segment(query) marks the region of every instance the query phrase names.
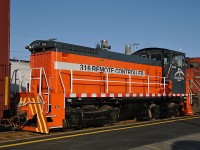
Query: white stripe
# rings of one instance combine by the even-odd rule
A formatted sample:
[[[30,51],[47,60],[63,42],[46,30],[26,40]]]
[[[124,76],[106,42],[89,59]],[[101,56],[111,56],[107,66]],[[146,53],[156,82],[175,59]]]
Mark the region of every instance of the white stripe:
[[[93,69],[93,67],[104,68],[111,68],[107,66],[98,66],[90,64],[79,64],[75,63],[63,62],[55,61],[54,64],[54,69],[69,70],[77,71],[94,72],[102,72],[102,70],[101,69],[95,70],[97,69]],[[143,70],[131,70],[131,72],[121,73],[118,71],[116,70],[122,69],[126,69],[130,70],[127,68],[113,68],[112,66],[112,71],[107,70],[109,69],[104,69],[104,73],[118,74],[129,75],[129,74],[135,76],[143,76],[145,75],[145,71]],[[142,73],[139,73],[140,72]]]
[[[101,97],[106,97],[106,95],[107,94],[103,93],[102,92]]]
[[[40,113],[42,120],[45,130],[45,133],[48,133],[47,126],[46,122],[44,118],[41,104],[38,104],[40,111]],[[38,103],[40,101],[39,96],[37,96]]]
[[[113,92],[111,95],[110,93],[110,97],[114,97],[114,96]]]
[[[139,93],[139,97],[143,97],[143,96],[142,92],[140,95]]]
[[[72,93],[71,95],[70,93],[70,97],[76,97],[76,93]]]
[[[48,127],[51,129],[60,128],[64,128],[61,126],[56,126],[52,127]]]
[[[41,128],[41,133],[43,133],[43,131],[41,121],[39,116],[37,116],[37,120],[39,124],[40,130]],[[33,104],[37,115],[39,113],[37,107],[37,105],[35,103],[35,99],[33,97],[32,100],[34,104]]]
[[[145,96],[148,97],[154,97],[158,96],[156,97],[167,96],[169,97],[174,96],[188,96],[188,94],[167,94],[169,95],[165,94],[163,94],[157,93],[159,94],[151,93],[153,94],[146,93]],[[135,97],[144,97],[144,95],[145,94],[141,93],[139,95],[135,93],[133,94],[127,93],[126,92],[125,97],[132,97],[130,96]],[[70,95],[69,93],[69,97],[75,98],[77,97],[77,93],[71,93]],[[90,96],[86,93],[81,93],[81,97],[87,97]],[[97,97],[97,93],[91,93],[91,97]],[[106,97],[106,93],[102,93],[101,92],[100,97]],[[115,94],[113,93],[111,93],[107,96],[112,97],[114,97]],[[122,93],[118,93],[117,96],[119,97],[123,97],[123,94]]]
[[[55,61],[54,64],[54,69],[70,70],[76,70],[80,71],[80,64],[73,63],[59,62]]]
[[[34,115],[34,112],[32,106],[34,105],[30,104],[30,107],[32,115]],[[28,102],[31,102],[30,99],[31,98],[28,98]],[[25,97],[25,99],[26,99],[26,98]]]
[[[118,97],[122,97],[122,94],[120,93],[118,93]]]
[[[92,97],[97,97],[97,94],[96,93],[92,93],[91,96]]]
[[[36,128],[36,132],[39,132],[39,130],[40,129]]]
[[[87,97],[87,93],[81,93],[81,97]]]

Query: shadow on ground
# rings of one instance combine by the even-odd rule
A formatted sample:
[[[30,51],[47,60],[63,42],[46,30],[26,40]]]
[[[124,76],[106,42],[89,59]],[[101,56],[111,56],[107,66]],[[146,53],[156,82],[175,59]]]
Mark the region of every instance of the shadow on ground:
[[[175,142],[172,144],[172,150],[200,150],[200,142],[198,141],[186,140],[183,140]]]

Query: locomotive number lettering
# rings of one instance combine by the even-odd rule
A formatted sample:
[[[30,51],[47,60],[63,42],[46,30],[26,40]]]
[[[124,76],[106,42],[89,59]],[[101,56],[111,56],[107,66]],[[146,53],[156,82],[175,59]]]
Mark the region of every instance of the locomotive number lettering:
[[[72,70],[78,71],[95,72],[100,72],[112,74],[119,74],[126,75],[139,76],[143,76],[145,75],[145,71],[141,70],[136,70],[121,68],[117,68],[104,66],[100,66],[84,64],[69,63],[65,62],[55,62],[55,69]]]
[[[98,66],[90,65],[80,64],[80,71],[84,71],[95,72],[102,72],[107,73],[118,74],[133,75],[140,76],[144,76],[145,74],[145,72],[141,70],[134,70],[119,68],[108,67],[102,66]]]
[[[80,70],[82,71],[87,70],[86,67],[86,65],[80,65]]]

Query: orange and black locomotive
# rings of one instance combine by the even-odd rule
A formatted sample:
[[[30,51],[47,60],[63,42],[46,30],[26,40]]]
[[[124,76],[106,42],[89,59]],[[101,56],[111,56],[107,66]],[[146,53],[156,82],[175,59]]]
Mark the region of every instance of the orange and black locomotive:
[[[147,48],[139,50],[131,54],[130,47],[126,46],[126,53],[124,54],[111,51],[109,46],[106,40],[101,40],[102,43],[95,48],[81,46],[49,40],[36,40],[26,47],[31,52],[30,61],[31,70],[28,70],[29,77],[27,87],[19,95],[19,99],[18,108],[26,121],[23,125],[24,130],[48,133],[50,128],[81,127],[89,125],[96,125],[127,119],[162,118],[166,117],[177,116],[183,113],[191,113],[190,102],[188,94],[188,87],[185,76],[185,54],[179,51],[175,51],[161,48]]]

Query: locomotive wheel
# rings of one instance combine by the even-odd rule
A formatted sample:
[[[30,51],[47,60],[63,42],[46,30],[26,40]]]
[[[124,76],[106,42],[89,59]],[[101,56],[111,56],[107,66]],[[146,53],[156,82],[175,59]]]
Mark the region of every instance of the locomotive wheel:
[[[159,119],[160,117],[160,107],[159,106],[155,104],[151,104],[150,107],[151,112],[152,116],[152,119]]]
[[[105,111],[106,113],[106,117],[108,122],[112,122],[112,123],[117,121],[118,117],[118,114],[116,110],[110,106],[108,105],[103,105],[100,109],[100,111]]]
[[[111,109],[112,109],[112,107],[108,105],[103,105],[100,109],[100,111],[107,111]]]
[[[81,113],[79,109],[75,109],[71,107],[69,107],[66,112],[66,118],[67,126],[69,127],[73,127],[78,128],[76,129],[82,128],[83,124],[82,125],[82,120]]]
[[[179,116],[179,105],[174,103],[169,103],[168,108],[168,113],[169,117],[174,117]]]

